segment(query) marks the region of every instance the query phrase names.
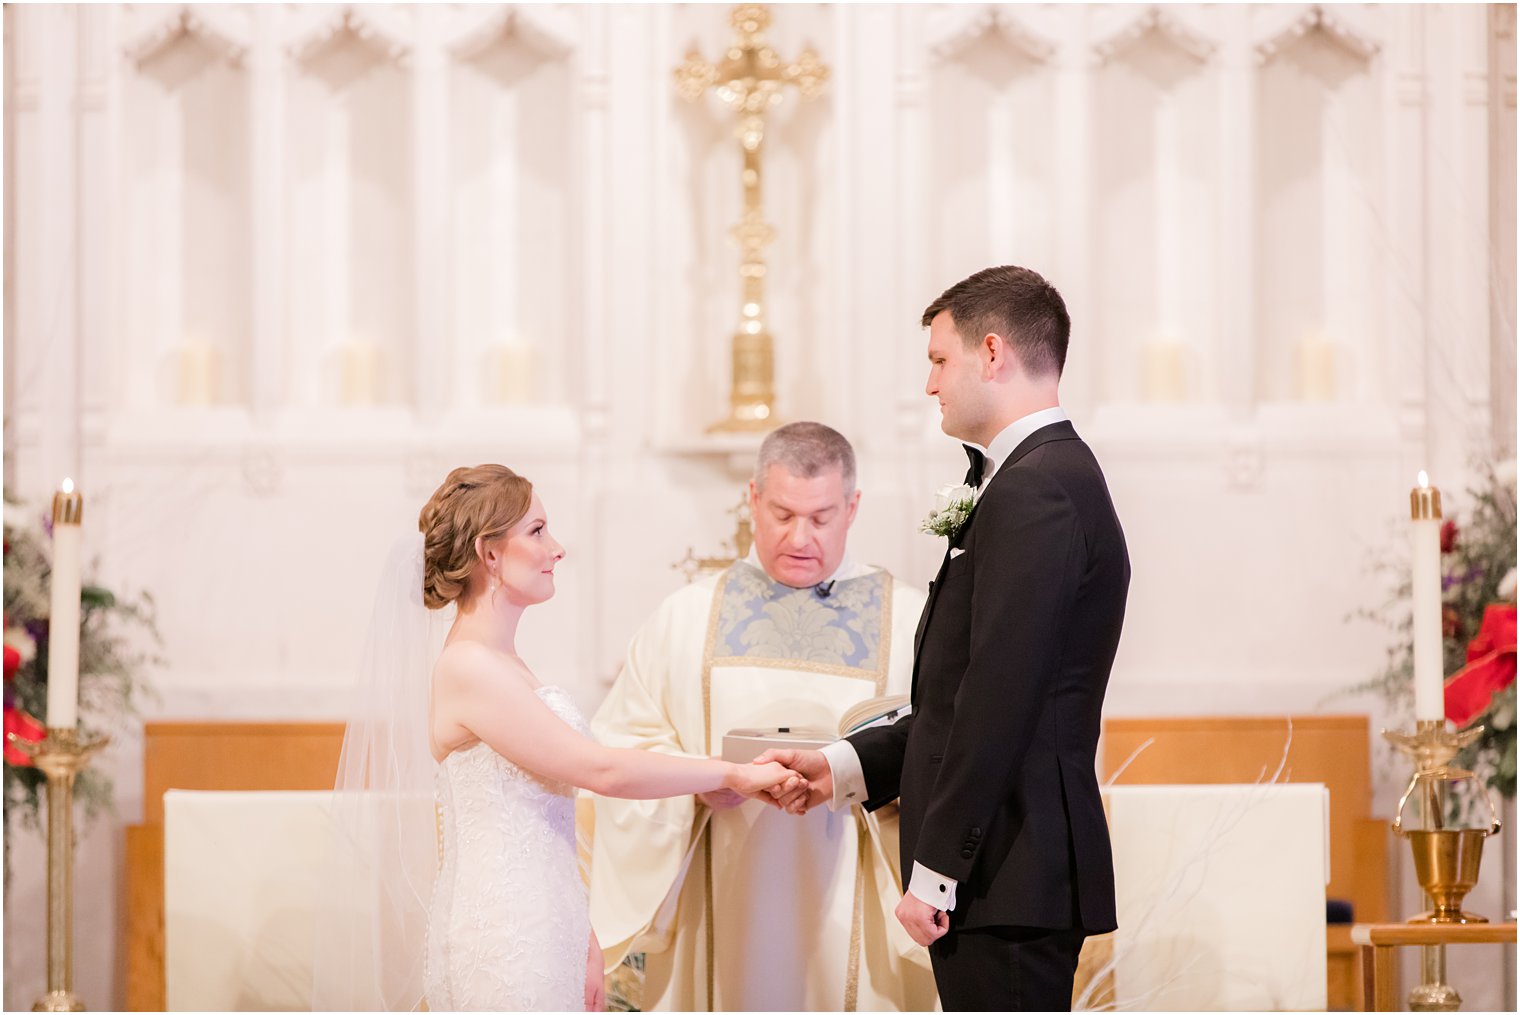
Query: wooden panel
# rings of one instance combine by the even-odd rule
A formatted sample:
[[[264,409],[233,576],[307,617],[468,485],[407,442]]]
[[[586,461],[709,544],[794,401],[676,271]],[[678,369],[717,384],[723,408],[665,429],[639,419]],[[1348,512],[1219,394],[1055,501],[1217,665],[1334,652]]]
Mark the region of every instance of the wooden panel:
[[[1355,901],[1357,908],[1353,918],[1360,922],[1387,920],[1398,904],[1387,876],[1393,865],[1390,850],[1400,840],[1392,834],[1390,818],[1362,817],[1353,822],[1353,837],[1351,887],[1347,897]],[[1335,806],[1332,798],[1332,812]]]
[[[342,723],[248,723],[158,722],[144,725],[144,824],[126,828],[126,910],[122,924],[127,1010],[163,1011],[166,1003],[164,953],[163,793],[170,789],[221,790],[328,790],[334,785],[344,729]]]
[[[127,904],[123,924],[126,958],[126,1008],[131,1011],[164,1011],[166,1004],[166,989],[164,969],[164,897],[163,830],[162,825],[150,826],[139,825],[126,828],[126,866]]]
[[[1351,942],[1349,924],[1327,926],[1327,1010],[1334,1011],[1356,1010],[1360,1004],[1362,989],[1362,981],[1360,967],[1360,948]]]
[[[330,789],[334,784],[344,728],[342,723],[215,723],[162,722],[145,725],[144,824],[162,825],[162,794],[169,789],[235,790],[307,790]]]

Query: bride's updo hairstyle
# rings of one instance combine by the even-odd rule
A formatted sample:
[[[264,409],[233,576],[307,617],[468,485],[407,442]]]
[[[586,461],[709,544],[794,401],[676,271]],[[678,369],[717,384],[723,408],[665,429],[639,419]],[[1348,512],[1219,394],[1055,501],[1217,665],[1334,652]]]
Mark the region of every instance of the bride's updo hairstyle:
[[[484,544],[504,535],[528,513],[532,496],[532,483],[504,466],[491,464],[453,469],[427,502],[419,515],[419,528],[424,535],[423,602],[430,609],[440,609],[462,598],[468,590],[471,576],[480,561],[475,549],[477,538]]]

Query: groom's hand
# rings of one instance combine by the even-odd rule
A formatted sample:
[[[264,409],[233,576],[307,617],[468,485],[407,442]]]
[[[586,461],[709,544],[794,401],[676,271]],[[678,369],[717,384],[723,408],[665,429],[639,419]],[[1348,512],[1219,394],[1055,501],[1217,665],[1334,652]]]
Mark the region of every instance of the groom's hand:
[[[948,914],[944,911],[938,910],[909,893],[905,893],[895,912],[897,918],[915,942],[926,947],[948,932]]]
[[[825,803],[833,798],[832,770],[823,754],[817,750],[773,749],[765,752],[755,759],[756,765],[775,761],[803,776],[807,781],[806,785],[789,790],[779,786],[771,792],[773,805],[792,814],[801,815],[820,803]]]

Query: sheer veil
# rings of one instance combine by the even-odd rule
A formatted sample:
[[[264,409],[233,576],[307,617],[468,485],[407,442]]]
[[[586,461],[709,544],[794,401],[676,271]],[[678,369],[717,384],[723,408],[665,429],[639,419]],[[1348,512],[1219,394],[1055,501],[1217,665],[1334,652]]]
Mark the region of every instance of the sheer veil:
[[[436,767],[429,748],[430,674],[453,616],[453,607],[432,612],[422,604],[423,537],[416,533],[398,540],[392,547],[383,570],[360,665],[354,703],[350,711],[331,804],[333,860],[320,889],[328,897],[319,901],[313,960],[312,1010],[416,1010],[423,1002],[422,981],[427,914],[439,858],[433,780]]]

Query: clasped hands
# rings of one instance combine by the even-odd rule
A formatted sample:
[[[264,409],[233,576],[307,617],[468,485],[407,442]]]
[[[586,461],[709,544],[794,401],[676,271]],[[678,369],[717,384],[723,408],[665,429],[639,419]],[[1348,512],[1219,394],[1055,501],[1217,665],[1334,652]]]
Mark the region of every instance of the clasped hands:
[[[734,806],[748,799],[756,799],[795,815],[803,815],[819,804],[831,800],[833,793],[832,770],[825,756],[817,750],[787,749],[771,749],[754,759],[756,765],[778,764],[795,773],[795,777],[784,780],[759,793],[742,795],[728,789],[703,795],[703,800],[716,809]],[[948,932],[949,914],[906,892],[894,911],[896,916],[915,943],[927,947]],[[722,795],[722,801],[708,798]]]
[[[751,765],[770,770],[768,775],[745,781],[746,785],[716,790],[698,794],[700,800],[714,810],[726,810],[753,799],[796,815],[803,815],[814,806],[830,799],[832,792],[832,772],[821,752],[806,750],[768,750],[753,760]]]

